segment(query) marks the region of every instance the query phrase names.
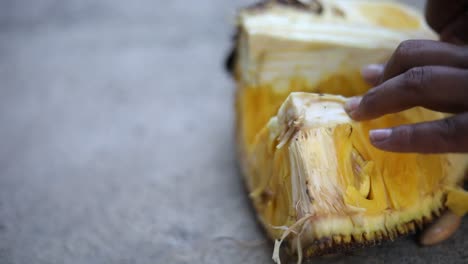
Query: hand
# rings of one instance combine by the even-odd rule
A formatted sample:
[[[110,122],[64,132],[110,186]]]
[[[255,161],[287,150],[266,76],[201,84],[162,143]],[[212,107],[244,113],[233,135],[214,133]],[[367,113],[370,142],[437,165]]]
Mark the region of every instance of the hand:
[[[380,116],[387,113],[396,112],[416,106],[423,106],[431,109],[459,114],[443,120],[374,131],[369,132],[371,141],[376,147],[391,151],[432,153],[430,152],[468,152],[468,113],[462,113],[468,111],[468,47],[462,48],[442,43],[430,41],[407,41],[400,45],[386,66],[380,65],[371,65],[363,70],[363,76],[371,84],[377,86],[361,98],[354,98],[349,101],[346,108],[351,117],[362,120]],[[429,0],[426,9],[426,18],[428,23],[441,37],[442,41],[458,44],[468,43],[468,1],[457,1]],[[430,245],[441,242],[451,236],[457,229],[460,224],[460,218],[447,210],[433,225],[426,229],[419,241],[424,245]]]
[[[386,66],[372,65],[363,70],[363,75],[367,81],[376,86],[363,96],[350,99],[346,105],[346,110],[351,117],[356,120],[365,120],[379,117],[386,114],[397,112],[417,106],[421,106],[432,110],[457,114],[446,119],[435,121],[370,131],[370,138],[373,145],[383,150],[399,152],[438,153],[449,152],[468,152],[468,48],[435,41],[419,40],[412,40],[401,43],[389,61]]]
[[[452,0],[448,1],[444,0],[428,0],[426,7],[426,18],[428,23],[436,32],[440,34],[441,40],[444,41],[456,44],[460,44],[468,42],[468,0]]]

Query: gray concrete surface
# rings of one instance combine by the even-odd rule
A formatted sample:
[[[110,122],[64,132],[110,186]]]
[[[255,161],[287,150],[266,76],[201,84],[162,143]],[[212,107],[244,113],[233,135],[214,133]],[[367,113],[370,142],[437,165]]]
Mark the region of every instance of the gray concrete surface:
[[[253,1],[205,0],[192,1],[56,0],[0,0],[0,264],[93,263],[271,263],[271,244],[267,243],[250,208],[235,161],[233,135],[233,85],[222,69],[222,60],[228,48],[234,9]],[[419,248],[410,238],[334,259],[317,260],[317,263],[467,263],[468,245],[464,238],[468,231],[467,221],[453,239],[433,248]]]

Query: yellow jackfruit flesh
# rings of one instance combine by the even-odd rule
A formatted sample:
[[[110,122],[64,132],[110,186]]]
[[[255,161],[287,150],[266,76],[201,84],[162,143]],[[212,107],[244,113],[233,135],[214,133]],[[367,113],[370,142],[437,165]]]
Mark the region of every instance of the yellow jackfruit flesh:
[[[247,156],[246,180],[261,220],[272,238],[281,239],[286,227],[290,227],[300,220],[305,219],[288,238],[291,253],[296,251],[298,239],[305,256],[329,253],[361,244],[371,244],[383,239],[390,239],[412,232],[415,228],[432,219],[444,206],[445,197],[451,186],[456,186],[466,166],[465,155],[441,154],[388,153],[373,147],[368,138],[369,129],[399,125],[413,122],[428,121],[439,118],[444,115],[419,108],[365,122],[355,122],[349,119],[343,108],[345,97],[296,92],[289,95],[277,113],[257,135]],[[462,198],[454,204],[468,201]],[[454,200],[463,195],[454,196]]]
[[[458,214],[465,214],[468,198],[458,187],[468,160],[465,155],[441,154],[388,153],[377,149],[369,143],[368,130],[443,118],[443,114],[416,108],[364,122],[353,122],[343,110],[346,97],[362,94],[369,89],[359,73],[362,66],[386,61],[400,42],[412,38],[435,38],[417,11],[394,2],[363,0],[329,0],[324,1],[267,1],[255,7],[242,10],[238,18],[238,31],[233,62],[233,71],[238,87],[236,96],[238,155],[248,189],[259,218],[271,238],[276,240],[274,259],[279,263],[278,252],[280,248],[291,254],[297,254],[299,261],[305,257],[335,252],[355,246],[369,245],[384,239],[391,239],[413,231],[449,205]]]

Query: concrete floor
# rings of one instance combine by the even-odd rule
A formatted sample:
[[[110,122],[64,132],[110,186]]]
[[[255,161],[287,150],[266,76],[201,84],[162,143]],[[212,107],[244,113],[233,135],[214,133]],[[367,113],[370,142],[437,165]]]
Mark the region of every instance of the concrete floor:
[[[91,263],[149,263],[271,263],[271,249],[257,225],[236,166],[233,137],[233,84],[222,68],[223,58],[228,49],[234,10],[253,1],[205,0],[190,1],[60,0],[0,0],[0,264]],[[464,237],[468,232],[467,221],[453,239],[433,248],[420,248],[409,238],[348,256],[316,261],[335,263],[466,263],[468,243]]]

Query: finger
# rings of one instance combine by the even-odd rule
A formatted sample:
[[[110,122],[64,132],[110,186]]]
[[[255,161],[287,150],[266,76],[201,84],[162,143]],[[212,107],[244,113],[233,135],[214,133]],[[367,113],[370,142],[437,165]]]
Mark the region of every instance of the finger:
[[[464,152],[468,152],[468,138],[467,134],[468,128],[468,113],[464,113],[450,118],[434,121],[402,126],[386,129],[371,130],[369,134],[371,142],[374,146],[383,150],[395,152],[439,153],[445,153],[450,152],[455,153]]]
[[[405,72],[411,68],[423,66],[448,66],[462,68],[468,68],[468,49],[454,45],[437,41],[425,40],[409,40],[403,42],[399,45],[386,65],[382,78],[380,82],[383,82]]]
[[[468,70],[438,66],[427,66],[412,69],[398,76],[391,79],[372,89],[360,99],[350,99],[345,106],[346,110],[351,117],[356,120],[363,120],[375,118],[390,113],[397,112],[417,106],[421,106],[429,109],[443,112],[458,113],[468,110]]]
[[[368,84],[376,86],[380,81],[382,77],[382,75],[384,71],[385,66],[381,64],[371,64],[366,66],[361,69],[361,74],[364,79]]]
[[[462,217],[455,214],[449,210],[447,210],[427,228],[424,231],[420,239],[420,243],[425,246],[431,246],[442,242],[446,240],[450,237],[457,231],[460,226]]]
[[[452,43],[460,45],[466,43],[468,43],[468,10],[462,14],[452,23],[446,27],[444,29],[441,33],[441,40]]]
[[[435,0],[428,0],[425,11],[426,19],[427,23],[437,32],[440,33],[450,22],[455,20],[467,8],[467,1],[461,0],[463,1],[457,1]]]

